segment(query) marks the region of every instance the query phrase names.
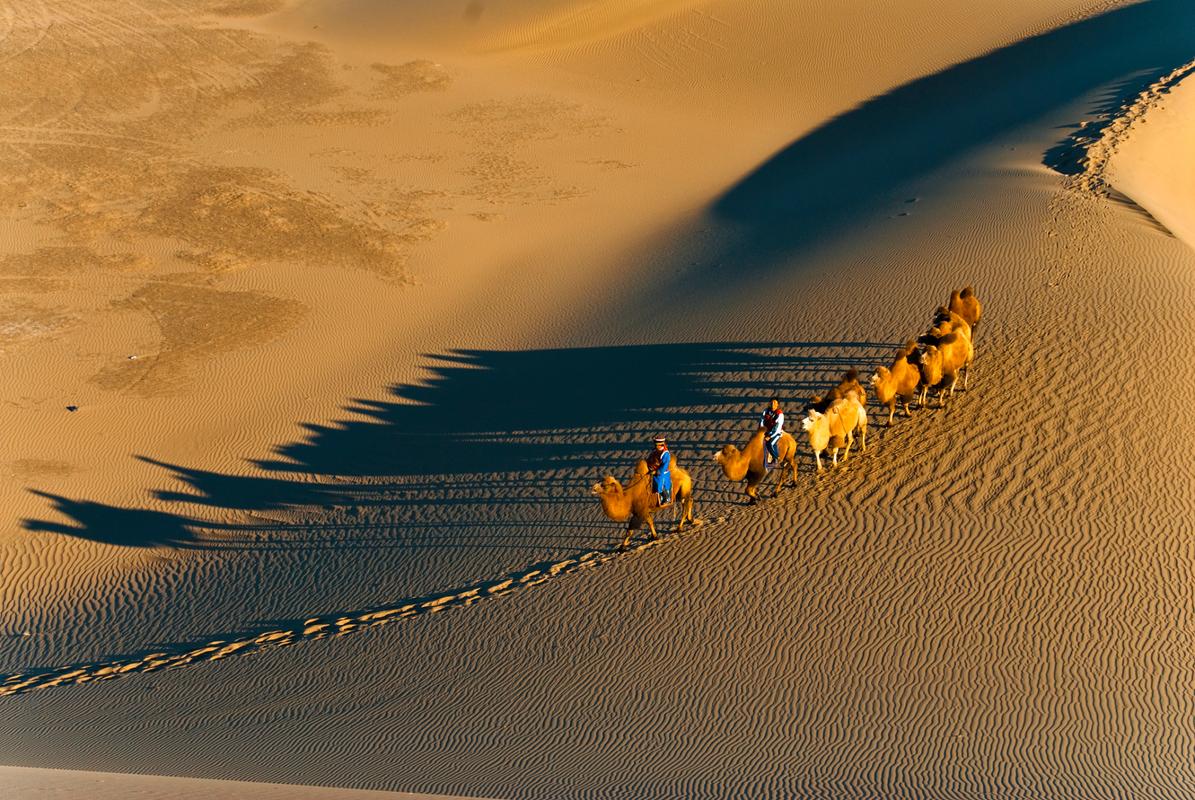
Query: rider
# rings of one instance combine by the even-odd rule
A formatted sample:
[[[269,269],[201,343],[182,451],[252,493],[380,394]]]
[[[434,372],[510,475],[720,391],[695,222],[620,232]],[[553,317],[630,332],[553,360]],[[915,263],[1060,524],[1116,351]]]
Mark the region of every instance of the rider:
[[[784,417],[778,398],[771,398],[768,407],[761,416],[759,424],[764,431],[766,456],[765,461],[765,466],[768,470],[774,467],[779,457],[778,446],[783,430]]]
[[[658,504],[662,507],[670,504],[671,500],[672,488],[670,469],[671,456],[668,450],[665,436],[657,435],[654,440],[655,449],[646,457],[648,468],[652,478],[652,490],[658,494]]]

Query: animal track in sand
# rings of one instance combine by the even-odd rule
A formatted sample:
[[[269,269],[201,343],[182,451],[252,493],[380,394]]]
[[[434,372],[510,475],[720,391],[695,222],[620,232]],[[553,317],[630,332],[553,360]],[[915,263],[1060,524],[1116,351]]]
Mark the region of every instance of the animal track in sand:
[[[1195,60],[1185,64],[1156,79],[1129,101],[1114,109],[1093,119],[1084,121],[1066,141],[1070,144],[1055,149],[1047,165],[1070,176],[1068,186],[1083,191],[1103,195],[1108,193],[1107,169],[1110,160],[1132,129],[1180,82],[1195,73]]]
[[[74,665],[44,672],[14,674],[0,677],[0,696],[18,694],[59,686],[102,681],[133,674],[180,668],[197,663],[219,660],[234,654],[245,654],[348,634],[356,631],[414,617],[472,605],[486,598],[498,597],[606,563],[617,558],[677,540],[687,534],[679,534],[660,540],[641,543],[624,554],[613,551],[589,551],[569,559],[542,565],[492,581],[486,581],[445,593],[399,601],[391,605],[356,611],[309,617],[304,620],[242,635],[215,639],[199,645],[86,665]]]

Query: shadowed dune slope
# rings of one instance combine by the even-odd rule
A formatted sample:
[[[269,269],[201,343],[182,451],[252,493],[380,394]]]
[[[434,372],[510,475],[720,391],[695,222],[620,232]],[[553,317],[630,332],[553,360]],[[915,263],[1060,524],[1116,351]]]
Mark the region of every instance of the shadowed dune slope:
[[[707,216],[692,227],[724,225],[728,232],[720,249],[698,255],[698,265],[643,299],[650,307],[676,296],[699,296],[725,279],[724,264],[733,262],[736,281],[770,280],[790,269],[793,258],[850,233],[908,196],[901,188],[1025,125],[1033,123],[1097,90],[1113,95],[1104,104],[1112,110],[1160,76],[1195,58],[1195,6],[1181,0],[1149,0],[1054,29],[897,87],[830,120],[778,151],[713,202]],[[1051,148],[1046,159],[1059,169],[1067,170],[1065,150]]]

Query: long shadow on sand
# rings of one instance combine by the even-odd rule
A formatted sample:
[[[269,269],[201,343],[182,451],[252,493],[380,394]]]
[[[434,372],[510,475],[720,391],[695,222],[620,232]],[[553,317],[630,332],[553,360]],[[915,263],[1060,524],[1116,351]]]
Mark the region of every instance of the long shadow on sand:
[[[305,438],[276,447],[274,456],[253,462],[268,475],[226,474],[138,457],[169,472],[186,489],[154,491],[155,509],[122,508],[38,492],[72,523],[23,519],[26,530],[72,535],[103,543],[135,547],[221,548],[388,547],[386,530],[404,528],[421,532],[403,540],[403,547],[493,547],[513,539],[525,546],[540,540],[558,545],[575,545],[579,518],[593,517],[593,527],[607,527],[584,487],[606,472],[625,473],[655,431],[667,431],[676,453],[692,468],[698,459],[692,448],[744,438],[754,424],[754,411],[770,394],[795,403],[818,391],[846,367],[869,367],[886,356],[896,344],[878,342],[792,342],[784,343],[701,343],[514,351],[459,350],[429,357],[428,376],[422,383],[391,386],[389,400],[354,399],[344,408],[348,418],[333,424],[304,424]],[[305,521],[235,523],[203,520],[196,507],[252,512],[305,510]],[[711,481],[701,488],[707,498],[733,487]],[[582,504],[593,505],[592,514],[565,513]],[[186,504],[189,514],[163,511],[173,504]],[[495,507],[505,507],[502,518],[494,518]],[[469,535],[480,526],[489,536]],[[338,530],[356,531],[346,539]]]
[[[827,122],[786,146],[718,198],[697,225],[702,228],[710,220],[731,225],[730,240],[719,251],[700,253],[698,264],[656,288],[643,302],[651,308],[659,299],[722,285],[720,273],[732,262],[736,281],[755,281],[772,273],[790,254],[836,239],[852,226],[905,197],[897,192],[909,182],[1103,87],[1108,87],[1099,107],[1113,108],[1139,93],[1148,83],[1195,58],[1195,4],[1187,0],[1149,0],[1032,37],[901,86]],[[1067,142],[1045,155],[1054,167],[1074,158],[1075,142]]]

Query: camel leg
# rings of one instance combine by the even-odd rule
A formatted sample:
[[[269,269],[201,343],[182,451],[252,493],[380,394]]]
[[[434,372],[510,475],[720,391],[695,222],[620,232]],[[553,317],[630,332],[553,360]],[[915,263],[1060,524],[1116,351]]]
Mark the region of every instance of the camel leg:
[[[785,460],[787,454],[778,450],[777,459],[772,471],[775,475],[775,485],[771,496],[775,497],[779,495],[785,484],[785,478],[782,470]]]
[[[893,427],[894,421],[893,423],[896,406],[895,400],[889,406],[890,413],[888,420],[888,427]],[[907,411],[907,404],[906,406],[906,413]]]
[[[832,449],[832,466],[836,467],[838,463],[838,454],[839,448],[836,447]]]
[[[784,476],[780,468],[783,466],[783,462],[778,459],[778,463],[774,466],[776,467],[773,471],[776,476],[775,480],[776,482],[772,494],[773,497],[778,496],[785,483]]]
[[[693,500],[691,495],[683,496],[678,496],[674,501],[679,519],[677,527],[677,533],[683,531],[686,522],[692,522],[692,514]]]
[[[861,430],[861,451],[866,452],[866,437],[867,429],[865,425]]]
[[[797,486],[797,448],[795,444],[792,450],[787,453],[785,460],[791,471],[791,483],[794,488]],[[787,476],[786,478],[786,483],[790,480]]]
[[[659,536],[654,525],[654,521],[652,517],[648,516],[647,521],[650,533],[651,540],[658,540]]]
[[[815,451],[815,455],[816,469],[818,473],[822,472],[823,468],[821,460],[821,451]]]
[[[628,547],[632,538],[633,532],[633,528],[629,525],[626,531],[625,536],[622,542],[619,546],[619,551],[625,551]]]

